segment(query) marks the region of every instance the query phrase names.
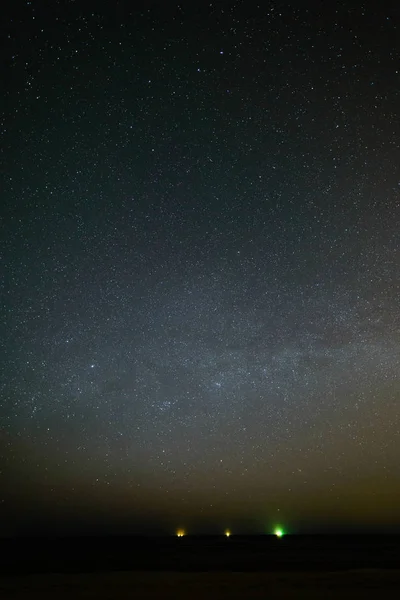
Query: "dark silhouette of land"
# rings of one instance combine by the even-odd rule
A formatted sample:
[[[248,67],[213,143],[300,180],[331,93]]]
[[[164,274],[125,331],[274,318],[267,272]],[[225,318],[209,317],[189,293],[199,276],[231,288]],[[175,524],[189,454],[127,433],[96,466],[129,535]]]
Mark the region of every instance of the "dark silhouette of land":
[[[397,598],[400,587],[400,536],[299,536],[279,538],[272,536],[220,536],[148,537],[56,538],[2,540],[0,546],[3,558],[1,562],[0,595],[2,599],[32,597],[49,598],[80,597],[113,598],[274,598],[334,598],[375,598],[378,591],[385,592],[385,598]]]

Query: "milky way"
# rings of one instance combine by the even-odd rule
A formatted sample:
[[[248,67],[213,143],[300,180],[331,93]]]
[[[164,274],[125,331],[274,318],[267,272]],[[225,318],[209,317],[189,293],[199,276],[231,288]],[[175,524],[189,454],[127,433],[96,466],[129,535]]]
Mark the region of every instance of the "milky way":
[[[400,526],[399,409],[400,320],[399,299],[400,148],[399,11],[393,8],[327,7],[310,1],[308,8],[270,3],[253,9],[240,2],[210,4],[199,10],[184,6],[129,9],[117,3],[105,11],[56,4],[53,10],[27,2],[10,9],[5,21],[4,58],[5,93],[2,102],[2,247],[1,394],[2,502],[8,532],[73,523],[114,530],[172,530],[177,524],[199,531],[224,529],[265,532],[279,519],[294,530]]]

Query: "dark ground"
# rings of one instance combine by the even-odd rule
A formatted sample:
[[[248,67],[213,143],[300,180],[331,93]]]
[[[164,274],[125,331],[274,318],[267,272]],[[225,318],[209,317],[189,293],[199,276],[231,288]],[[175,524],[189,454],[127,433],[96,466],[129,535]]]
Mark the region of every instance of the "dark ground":
[[[279,539],[270,536],[250,537],[187,537],[181,538],[130,538],[124,537],[27,540],[2,540],[0,548],[2,554],[0,584],[0,596],[2,600],[26,598],[32,599],[97,598],[101,599],[138,598],[231,598],[375,598],[381,593],[383,598],[400,598],[400,536],[351,537],[331,536],[289,536]]]

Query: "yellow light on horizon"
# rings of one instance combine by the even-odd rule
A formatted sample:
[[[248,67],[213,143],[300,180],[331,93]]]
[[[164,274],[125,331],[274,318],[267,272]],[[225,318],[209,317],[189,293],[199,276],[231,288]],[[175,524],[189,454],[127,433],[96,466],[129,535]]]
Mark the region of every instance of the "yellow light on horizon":
[[[228,537],[230,537],[231,533],[229,530],[226,530],[225,532],[225,536]]]
[[[178,536],[176,537],[183,537],[185,534],[186,533],[182,530],[178,530],[176,535]]]

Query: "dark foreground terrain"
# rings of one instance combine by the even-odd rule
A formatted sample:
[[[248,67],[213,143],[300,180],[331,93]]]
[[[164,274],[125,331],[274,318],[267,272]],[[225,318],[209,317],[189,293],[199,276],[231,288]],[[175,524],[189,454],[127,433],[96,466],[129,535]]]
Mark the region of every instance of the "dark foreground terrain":
[[[0,579],[0,597],[5,600],[11,599],[48,600],[83,600],[96,599],[100,600],[157,599],[195,600],[202,599],[210,600],[259,599],[328,599],[375,599],[382,600],[399,598],[400,582],[400,571],[378,571],[358,571],[319,573],[276,573],[204,572],[200,573],[164,572],[122,572],[79,574],[54,574],[4,578]]]
[[[400,538],[393,536],[388,537],[290,536],[279,539],[270,536],[250,537],[238,537],[130,538],[33,539],[3,540],[0,582],[0,596],[2,600],[66,598],[85,599],[173,598],[178,599],[221,598],[328,598],[400,598]]]

